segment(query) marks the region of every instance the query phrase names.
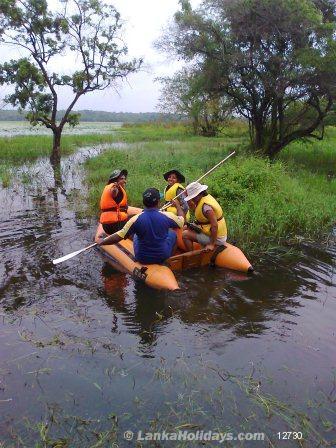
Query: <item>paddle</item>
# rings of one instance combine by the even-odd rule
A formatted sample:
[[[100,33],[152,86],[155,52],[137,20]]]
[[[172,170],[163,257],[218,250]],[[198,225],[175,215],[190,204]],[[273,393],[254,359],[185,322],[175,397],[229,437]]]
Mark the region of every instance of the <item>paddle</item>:
[[[235,151],[234,151],[231,153],[217,164],[212,168],[204,174],[198,179],[194,182],[198,182],[208,175],[216,169],[223,163],[233,155],[235,154]],[[169,202],[162,207],[161,206],[160,211],[162,211],[171,206],[172,205],[172,201],[176,199],[185,193],[185,190],[183,190],[183,191],[173,198],[173,200]]]
[[[93,247],[97,246],[97,242],[92,244],[84,248],[64,256],[59,258],[52,261],[54,265],[58,264],[64,261],[68,260]],[[229,158],[236,153],[234,151],[225,158],[204,174],[198,179],[194,182],[198,182],[208,175],[217,168]],[[171,203],[168,203],[160,209],[161,211],[169,207]],[[174,197],[173,201],[174,200],[176,199],[184,193],[184,191]]]
[[[59,258],[52,261],[54,265],[58,264],[62,262],[70,259],[91,248],[97,245],[97,243],[94,243],[84,248],[69,254]]]

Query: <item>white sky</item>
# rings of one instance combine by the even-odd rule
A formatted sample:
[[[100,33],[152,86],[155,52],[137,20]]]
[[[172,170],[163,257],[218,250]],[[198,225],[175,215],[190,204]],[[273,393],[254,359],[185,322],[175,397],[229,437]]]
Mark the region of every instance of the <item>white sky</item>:
[[[159,76],[171,75],[182,65],[175,61],[169,60],[166,55],[158,52],[153,46],[154,41],[161,35],[162,30],[168,23],[179,8],[178,0],[107,0],[113,4],[120,13],[122,19],[125,23],[124,39],[129,51],[129,57],[142,57],[144,61],[144,66],[140,72],[129,76],[117,93],[112,88],[101,92],[94,92],[84,96],[76,104],[75,109],[87,109],[117,112],[150,112],[157,111],[158,98],[160,93],[160,84],[153,80]],[[60,99],[60,108],[66,108],[70,98],[65,98],[64,94]],[[199,5],[201,0],[190,0],[193,6]],[[11,57],[15,56],[11,48]],[[1,98],[4,96],[4,90],[2,90]],[[48,0],[51,5],[53,0]]]
[[[111,1],[120,13],[122,19],[126,22],[125,29],[125,41],[131,57],[144,57],[144,67],[139,73],[130,75],[117,95],[112,89],[106,92],[94,93],[90,96],[83,97],[78,105],[79,109],[89,108],[99,110],[131,112],[150,112],[156,110],[159,93],[159,83],[153,81],[155,77],[173,73],[178,67],[177,63],[169,63],[166,55],[161,55],[153,48],[153,43],[160,35],[162,30],[178,9],[178,0],[116,0]]]

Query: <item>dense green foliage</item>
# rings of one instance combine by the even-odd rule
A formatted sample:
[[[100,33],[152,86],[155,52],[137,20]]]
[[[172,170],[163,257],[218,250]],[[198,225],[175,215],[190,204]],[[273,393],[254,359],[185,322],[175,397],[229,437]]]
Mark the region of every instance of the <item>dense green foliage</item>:
[[[159,102],[161,111],[169,111],[172,113],[179,114],[183,117],[188,117],[192,124],[194,133],[205,136],[216,136],[224,126],[226,121],[231,115],[233,107],[232,103],[220,94],[212,92],[208,88],[209,78],[202,73],[192,70],[183,69],[172,77],[163,77],[159,79],[162,84],[161,96]]]
[[[193,9],[189,0],[180,0],[180,10],[174,15],[174,21],[165,32],[158,46],[176,57],[185,61],[189,70],[206,81],[198,84],[198,97],[221,97],[225,103],[229,98],[233,104],[235,112],[249,121],[251,145],[255,152],[265,154],[272,158],[293,141],[304,137],[323,138],[324,121],[332,109],[336,94],[336,9],[334,0],[204,0],[198,8]],[[187,89],[174,89],[179,98],[183,98]],[[189,91],[195,86],[191,76]],[[178,73],[173,80],[179,80]]]
[[[335,142],[335,129],[330,129],[330,145],[326,150],[325,158],[321,158],[319,165],[315,164],[313,160],[304,167],[296,162],[295,158],[284,162],[271,163],[266,160],[247,155],[243,148],[246,138],[244,133],[238,138],[236,133],[232,131],[233,137],[220,138],[188,137],[176,140],[176,129],[167,127],[158,131],[156,126],[132,126],[118,132],[115,138],[127,142],[134,142],[119,149],[112,149],[87,162],[89,199],[91,212],[97,215],[100,195],[111,171],[116,168],[126,168],[130,171],[127,188],[131,204],[141,206],[141,193],[151,185],[163,191],[165,184],[162,173],[171,168],[178,168],[185,174],[187,183],[193,181],[214,165],[233,149],[237,151],[237,157],[229,161],[204,181],[223,207],[229,230],[229,239],[237,241],[238,245],[248,251],[266,249],[282,242],[299,238],[316,239],[327,233],[335,221],[336,211],[336,180],[325,175],[331,160],[335,160],[336,150],[331,148],[331,141]],[[293,147],[295,153],[310,151],[309,147],[302,146],[301,150]],[[288,147],[289,155],[292,148]]]
[[[300,170],[294,174],[289,167],[279,162],[271,164],[264,160],[251,157],[242,159],[237,158],[231,165],[226,166],[209,179],[209,186],[214,195],[225,208],[229,224],[233,232],[233,237],[239,241],[244,241],[244,245],[251,247],[268,247],[273,244],[303,237],[310,239],[317,239],[322,233],[331,228],[336,216],[336,182],[329,183],[325,175],[313,174]]]

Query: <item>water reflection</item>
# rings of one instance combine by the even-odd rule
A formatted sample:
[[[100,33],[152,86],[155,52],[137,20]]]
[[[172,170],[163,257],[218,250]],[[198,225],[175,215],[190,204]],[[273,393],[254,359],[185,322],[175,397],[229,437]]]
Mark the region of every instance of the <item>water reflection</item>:
[[[148,289],[145,285],[136,284],[128,275],[117,273],[106,263],[101,273],[107,297],[107,303],[114,313],[120,314],[128,331],[138,334],[141,343],[155,344],[159,333],[163,333],[167,323],[172,316],[189,325],[206,324],[229,332],[231,340],[242,337],[258,337],[268,330],[274,320],[285,320],[288,329],[293,325],[303,306],[302,296],[314,296],[321,287],[321,283],[330,281],[325,277],[330,275],[330,269],[325,271],[323,264],[319,266],[316,252],[310,247],[308,252],[298,254],[291,260],[281,261],[280,256],[275,254],[263,260],[260,269],[264,274],[251,277],[217,268],[188,271],[180,274],[178,279],[182,289],[173,293],[165,293]],[[324,253],[324,257],[332,264],[332,257]],[[314,273],[307,277],[307,272],[313,269]]]
[[[168,320],[172,315],[172,308],[166,303],[165,296],[162,292],[152,290],[145,285],[136,282],[128,275],[122,274],[117,272],[105,262],[101,274],[105,292],[107,296],[106,302],[113,312],[113,323],[112,332],[119,332],[118,319],[122,319],[122,324],[126,326],[129,332],[139,336],[139,345],[145,356],[152,356],[154,351],[149,348],[155,344],[158,336],[163,333]]]
[[[0,246],[3,262],[0,266],[0,273],[2,280],[0,285],[1,303],[8,310],[33,303],[36,299],[36,293],[28,292],[44,288],[54,280],[61,284],[60,276],[67,270],[65,265],[56,271],[52,264],[52,259],[58,257],[60,253],[66,253],[73,247],[78,248],[81,240],[91,241],[90,227],[91,223],[88,219],[78,217],[71,204],[71,195],[81,187],[83,175],[81,165],[87,158],[99,153],[105,146],[93,148],[84,148],[73,155],[63,159],[61,164],[50,165],[48,158],[43,158],[31,165],[25,165],[16,169],[10,187],[0,190],[0,199],[2,204],[0,226]],[[73,283],[78,283],[77,279],[73,278]],[[64,284],[69,283],[65,277]]]

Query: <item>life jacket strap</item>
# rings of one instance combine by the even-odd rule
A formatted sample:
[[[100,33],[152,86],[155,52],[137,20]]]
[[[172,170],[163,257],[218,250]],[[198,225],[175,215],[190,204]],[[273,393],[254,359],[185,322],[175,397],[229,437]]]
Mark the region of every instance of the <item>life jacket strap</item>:
[[[105,209],[100,210],[103,212],[116,211],[127,212],[128,206],[121,206],[119,207],[113,207]]]
[[[208,225],[210,222],[203,223],[199,222],[196,218],[195,220],[195,224],[202,226],[204,225]],[[221,221],[224,217],[223,216],[223,215],[217,219],[217,222]]]

